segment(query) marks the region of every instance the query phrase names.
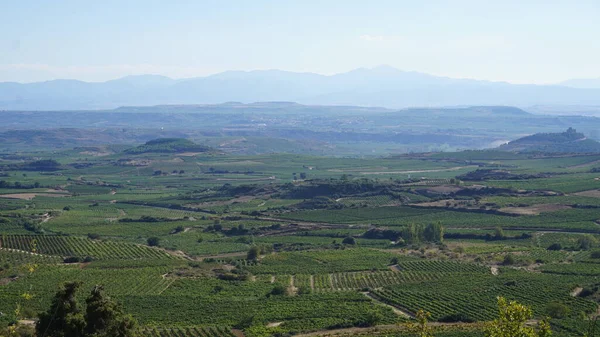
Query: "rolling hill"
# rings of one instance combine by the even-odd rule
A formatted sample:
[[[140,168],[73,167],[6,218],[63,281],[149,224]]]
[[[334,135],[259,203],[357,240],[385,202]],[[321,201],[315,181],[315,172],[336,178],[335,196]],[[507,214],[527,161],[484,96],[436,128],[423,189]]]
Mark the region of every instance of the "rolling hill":
[[[158,153],[172,153],[195,152],[208,152],[213,150],[209,147],[197,144],[189,140],[180,138],[161,138],[157,139],[151,140],[142,145],[123,151],[128,154]]]
[[[577,132],[574,128],[570,128],[566,131],[561,133],[540,133],[524,137],[510,142],[499,147],[500,150],[515,152],[534,152],[557,153],[595,153],[600,152],[600,142],[589,139],[582,133]]]

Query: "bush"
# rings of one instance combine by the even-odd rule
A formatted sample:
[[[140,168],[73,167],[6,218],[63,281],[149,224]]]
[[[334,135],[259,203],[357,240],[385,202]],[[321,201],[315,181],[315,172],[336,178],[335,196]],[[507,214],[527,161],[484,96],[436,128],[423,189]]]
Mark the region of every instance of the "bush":
[[[68,257],[64,258],[63,262],[66,263],[77,263],[81,262],[81,259],[79,257],[71,256],[72,257]]]
[[[590,258],[599,259],[600,257],[600,251],[595,251],[591,252],[590,256],[592,257]]]
[[[550,245],[547,249],[548,250],[553,251],[557,251],[562,250],[562,245],[559,243],[554,243]]]
[[[459,313],[454,313],[442,317],[438,320],[439,322],[450,323],[457,322],[470,323],[475,322],[475,320],[465,314]]]
[[[155,246],[159,246],[160,242],[160,239],[157,237],[151,237],[147,239],[147,242],[148,246],[154,247]]]
[[[511,254],[506,254],[503,261],[503,265],[514,265],[515,263],[515,259],[513,255]]]
[[[92,240],[97,240],[101,238],[102,237],[98,234],[94,233],[89,233],[88,232],[87,237]]]
[[[570,312],[570,308],[564,304],[559,302],[550,302],[546,307],[546,312],[550,317],[559,319],[562,318],[566,317],[569,313]]]
[[[271,289],[270,295],[276,295],[274,296],[282,295],[286,294],[287,290],[286,287],[280,284],[276,284],[272,290]]]
[[[349,237],[344,238],[342,242],[343,244],[354,245],[356,244],[356,242],[354,238],[349,236]]]

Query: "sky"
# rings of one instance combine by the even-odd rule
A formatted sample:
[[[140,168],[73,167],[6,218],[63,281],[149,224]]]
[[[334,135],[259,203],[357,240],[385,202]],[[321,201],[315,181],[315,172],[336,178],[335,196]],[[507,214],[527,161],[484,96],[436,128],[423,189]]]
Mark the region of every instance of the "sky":
[[[180,1],[130,0],[76,1],[60,0],[0,0],[0,81],[30,82],[57,79],[77,79],[87,81],[103,81],[129,75],[156,74],[177,78],[204,76],[228,70],[280,69],[290,71],[329,74],[385,64],[402,70],[422,72],[441,76],[521,83],[547,84],[574,78],[600,78],[600,0],[543,1],[431,0],[371,0],[367,1],[341,0],[200,0]]]

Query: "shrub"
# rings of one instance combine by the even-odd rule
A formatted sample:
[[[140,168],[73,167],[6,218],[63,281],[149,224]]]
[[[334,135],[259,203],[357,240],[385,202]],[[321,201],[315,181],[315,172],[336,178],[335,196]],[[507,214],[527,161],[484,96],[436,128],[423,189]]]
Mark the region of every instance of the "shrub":
[[[88,232],[87,237],[92,240],[97,240],[101,238],[102,237],[98,234],[94,233],[89,233]]]
[[[449,323],[458,322],[470,323],[475,322],[475,320],[465,314],[459,313],[454,313],[442,317],[437,321],[442,322]]]
[[[511,254],[506,254],[503,261],[503,265],[514,265],[515,263],[515,259],[513,255]]]
[[[278,284],[274,286],[270,293],[270,295],[282,295],[286,294],[287,290],[286,287],[280,284]]]
[[[343,244],[354,245],[356,244],[356,242],[354,238],[349,236],[349,237],[344,238],[342,242]]]
[[[562,249],[562,245],[559,243],[554,243],[550,245],[547,249],[547,250],[554,251],[558,251]]]
[[[591,252],[590,256],[592,257],[590,258],[599,259],[600,257],[600,251],[595,251]]]
[[[157,246],[160,244],[160,239],[157,237],[151,237],[147,239],[147,244],[152,247]]]
[[[66,263],[78,263],[82,260],[79,257],[71,256],[72,257],[68,257],[64,258],[63,262]]]
[[[562,318],[566,317],[569,313],[570,312],[570,308],[564,304],[559,302],[550,302],[546,307],[546,312],[550,317],[559,319]]]

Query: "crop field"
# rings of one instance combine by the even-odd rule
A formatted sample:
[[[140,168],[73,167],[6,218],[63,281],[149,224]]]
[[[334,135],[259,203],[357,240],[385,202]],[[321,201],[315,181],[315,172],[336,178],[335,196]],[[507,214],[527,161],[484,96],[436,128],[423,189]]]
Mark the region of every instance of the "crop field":
[[[104,241],[97,241],[84,238],[71,237],[51,236],[13,235],[4,235],[0,240],[0,247],[13,249],[28,252],[32,251],[35,247],[37,253],[54,256],[64,256],[85,257],[89,256],[95,259],[143,259],[172,258],[172,256],[162,251],[144,246],[140,246],[127,243]]]
[[[52,153],[38,152],[34,158],[55,159],[60,167],[53,171],[32,171],[23,166],[30,159],[4,159],[0,166],[0,272],[0,329],[14,320],[15,305],[22,307],[20,320],[36,319],[37,313],[48,308],[54,294],[65,281],[82,281],[81,301],[98,284],[138,320],[145,337],[213,337],[289,335],[310,333],[340,336],[409,336],[402,328],[421,309],[430,312],[436,336],[483,336],[482,325],[496,317],[496,298],[500,295],[532,307],[536,320],[550,315],[549,306],[558,304],[568,308],[562,316],[550,317],[555,336],[572,336],[598,311],[600,264],[600,174],[592,171],[600,157],[591,155],[551,157],[480,151],[371,158],[340,158],[285,154],[227,155],[218,153],[114,152],[101,156],[89,156],[76,150]],[[472,322],[454,322],[458,317]]]

